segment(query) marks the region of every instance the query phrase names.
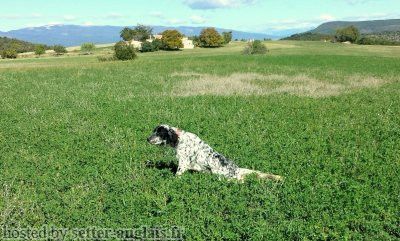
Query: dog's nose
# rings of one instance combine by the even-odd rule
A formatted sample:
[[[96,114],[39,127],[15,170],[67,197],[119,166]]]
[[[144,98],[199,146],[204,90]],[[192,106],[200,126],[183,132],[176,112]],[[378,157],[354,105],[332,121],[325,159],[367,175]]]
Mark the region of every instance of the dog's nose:
[[[150,137],[148,137],[147,140],[147,142],[150,142]]]

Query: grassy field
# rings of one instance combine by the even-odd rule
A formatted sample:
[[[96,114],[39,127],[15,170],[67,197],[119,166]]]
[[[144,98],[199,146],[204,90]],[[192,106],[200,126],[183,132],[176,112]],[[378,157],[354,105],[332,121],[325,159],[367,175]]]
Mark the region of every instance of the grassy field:
[[[329,43],[280,41],[266,43],[270,50],[267,56],[244,56],[240,54],[244,43],[235,43],[220,49],[206,49],[140,54],[136,61],[99,63],[95,56],[76,56],[33,59],[0,60],[0,225],[39,227],[46,224],[69,228],[90,227],[130,228],[143,225],[184,227],[184,240],[400,240],[400,47],[342,45]],[[151,146],[145,141],[155,126],[161,123],[167,123],[198,134],[204,140],[241,166],[284,176],[286,181],[280,184],[251,178],[244,184],[225,181],[209,174],[187,173],[176,179],[172,170],[176,162],[173,150]],[[154,165],[147,165],[149,159]],[[101,54],[110,50],[102,49]]]

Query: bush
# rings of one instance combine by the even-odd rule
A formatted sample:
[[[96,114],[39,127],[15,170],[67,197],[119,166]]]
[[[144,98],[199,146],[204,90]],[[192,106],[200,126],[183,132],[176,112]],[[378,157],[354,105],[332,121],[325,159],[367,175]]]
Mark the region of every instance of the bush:
[[[213,48],[216,47],[220,47],[223,45],[224,41],[224,40],[222,37],[215,28],[207,28],[202,30],[200,35],[199,38],[200,43],[200,47],[209,47]]]
[[[360,36],[360,33],[358,29],[354,26],[348,26],[350,27],[340,28],[342,29],[337,29],[335,36],[335,39],[339,42],[346,42],[348,41],[352,43],[355,43]]]
[[[114,55],[116,59],[121,60],[132,60],[136,58],[137,57],[135,49],[131,44],[127,44],[127,43],[123,41],[119,41],[121,42],[116,43],[114,47],[115,55]]]
[[[55,45],[53,48],[54,52],[55,50],[56,55],[62,55],[68,52],[64,46],[60,45]]]
[[[154,51],[158,51],[163,48],[163,44],[161,40],[160,39],[156,39],[154,40],[153,40],[152,44]]]
[[[92,43],[85,43],[81,45],[81,50],[84,54],[88,55],[92,53],[92,51],[96,48],[94,44]]]
[[[154,52],[155,50],[153,44],[150,42],[145,41],[145,43],[144,41],[141,45],[141,50],[139,51],[144,52]]]
[[[104,56],[98,56],[97,58],[100,62],[104,62],[113,61],[117,60],[115,56],[110,55],[106,55]]]
[[[267,47],[259,40],[254,40],[256,41],[249,42],[243,51],[243,54],[251,55],[256,54],[266,54],[268,51]]]
[[[14,49],[8,49],[1,51],[1,57],[4,59],[16,59],[18,55],[16,50]]]
[[[43,55],[44,53],[45,55],[46,47],[46,46],[39,44],[40,45],[36,45],[35,48],[34,53],[39,56]]]
[[[162,38],[161,40],[163,45],[163,49],[170,50],[177,50],[184,47],[182,41],[183,36],[179,31],[175,30],[165,30],[162,34]]]

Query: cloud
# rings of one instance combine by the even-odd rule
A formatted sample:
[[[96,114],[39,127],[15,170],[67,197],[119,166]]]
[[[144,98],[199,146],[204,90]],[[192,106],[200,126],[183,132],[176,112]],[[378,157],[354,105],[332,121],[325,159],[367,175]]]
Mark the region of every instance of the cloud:
[[[10,14],[0,15],[0,19],[8,20],[21,19],[36,19],[41,18],[44,16],[41,14],[37,13],[33,13],[31,14],[24,15],[16,14]]]
[[[66,15],[62,18],[66,21],[71,21],[76,19],[76,17],[71,15]]]
[[[160,18],[165,18],[164,14],[163,13],[159,11],[154,11],[156,12],[151,12],[149,15],[153,17]]]
[[[207,21],[204,17],[196,15],[194,15],[190,17],[191,23],[194,24],[203,24]]]
[[[187,21],[181,19],[173,18],[172,19],[168,19],[165,21],[169,24],[176,25],[180,25],[187,24]]]
[[[345,0],[345,2],[351,5],[365,4],[366,3],[370,2],[374,2],[374,0]]]
[[[321,16],[320,14],[320,19],[324,21],[334,21],[336,18],[333,16],[329,14],[322,14]]]
[[[117,19],[124,18],[125,16],[121,14],[113,12],[111,13],[110,13],[104,16],[105,18],[112,19]]]
[[[258,0],[185,0],[184,3],[188,5],[190,8],[195,9],[209,9],[226,8],[230,8],[237,7],[245,5],[249,5],[253,4]]]
[[[85,22],[84,21],[83,26],[92,26],[95,24],[93,22],[89,21]]]

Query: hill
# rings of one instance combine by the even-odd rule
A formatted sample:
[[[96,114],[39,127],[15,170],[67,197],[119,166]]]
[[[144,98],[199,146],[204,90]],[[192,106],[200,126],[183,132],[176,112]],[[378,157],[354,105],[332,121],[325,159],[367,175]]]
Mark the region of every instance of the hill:
[[[324,23],[313,30],[309,31],[313,33],[326,34],[335,34],[336,29],[345,27],[353,25],[359,29],[362,34],[377,33],[385,32],[400,31],[400,19],[392,19],[388,20],[382,20],[360,21],[336,21]]]
[[[85,42],[92,42],[98,44],[110,43],[120,40],[119,33],[124,26],[91,26],[69,25],[49,25],[47,26],[27,28],[5,32],[0,32],[0,35],[13,38],[16,38],[35,43],[43,43],[50,45],[60,44],[66,46],[75,46],[80,45]],[[233,31],[233,39],[259,39],[270,38],[275,39],[280,37],[265,34],[245,32],[227,29],[217,28],[218,32],[229,31]],[[152,26],[155,33],[159,33],[167,29],[176,29],[188,36],[198,35],[204,27],[195,27],[181,26],[177,27],[159,26]]]
[[[5,37],[0,37],[0,51],[11,48],[16,50],[19,53],[34,51],[35,44],[29,42],[23,41],[17,39]]]

